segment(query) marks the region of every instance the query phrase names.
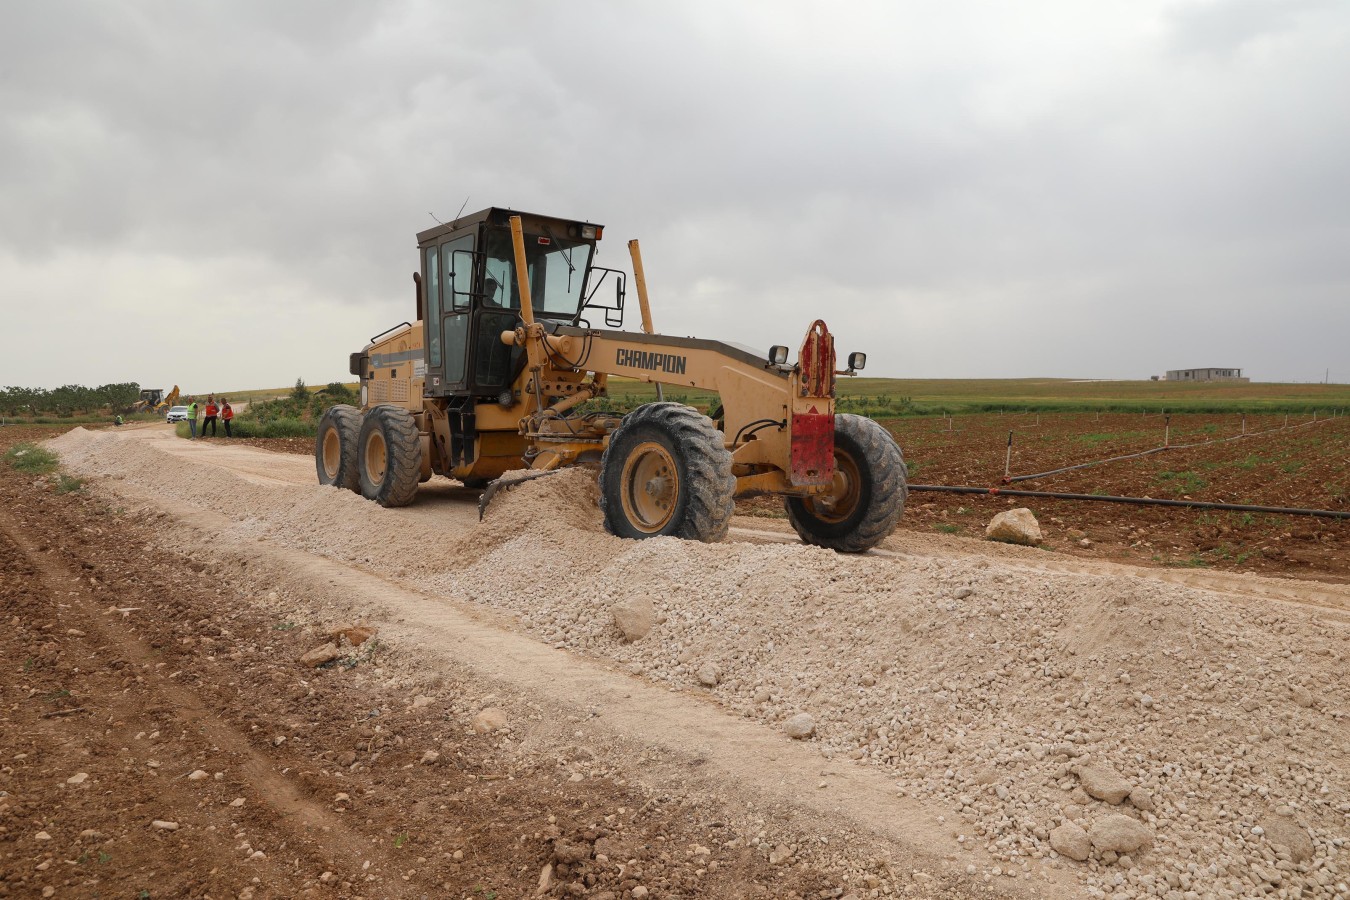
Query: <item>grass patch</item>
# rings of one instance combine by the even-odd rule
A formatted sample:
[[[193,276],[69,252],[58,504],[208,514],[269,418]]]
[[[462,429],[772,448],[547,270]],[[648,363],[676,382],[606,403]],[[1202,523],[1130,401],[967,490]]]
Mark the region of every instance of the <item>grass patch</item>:
[[[951,523],[939,523],[933,526],[936,531],[948,534],[957,534],[962,530],[961,526]]]
[[[312,421],[284,418],[265,421],[243,420],[237,418],[232,421],[232,436],[246,438],[316,438],[318,421]],[[190,432],[188,422],[178,422],[175,428],[177,436],[181,438],[190,438]],[[225,439],[223,427],[209,439]]]
[[[54,453],[31,442],[23,442],[15,445],[6,452],[4,457],[16,471],[34,474],[45,474],[56,470],[58,463],[58,457]]]
[[[83,485],[83,480],[60,473],[58,477],[56,488],[57,493],[68,493],[80,491]]]
[[[1158,474],[1155,479],[1156,482],[1165,486],[1173,493],[1190,495],[1207,487],[1209,483],[1194,472],[1188,471],[1174,472],[1166,471]]]
[[[1115,433],[1108,432],[1106,433],[1090,433],[1077,436],[1076,440],[1080,443],[1093,446],[1106,442],[1116,440],[1119,436]]]

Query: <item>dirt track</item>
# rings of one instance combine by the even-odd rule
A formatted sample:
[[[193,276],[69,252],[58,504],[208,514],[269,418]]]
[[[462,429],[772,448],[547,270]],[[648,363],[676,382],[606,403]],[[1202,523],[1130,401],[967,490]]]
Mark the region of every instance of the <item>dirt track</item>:
[[[247,448],[175,440],[163,429],[68,435],[56,443],[70,470],[94,477],[93,497],[57,495],[6,473],[14,575],[5,594],[27,654],[55,642],[53,667],[88,653],[111,672],[114,658],[144,670],[145,706],[179,732],[172,790],[141,796],[145,820],[183,813],[179,831],[158,833],[122,807],[105,828],[36,815],[32,804],[60,805],[47,787],[7,812],[7,885],[79,887],[85,861],[56,878],[34,869],[45,847],[27,834],[47,821],[53,860],[72,853],[85,827],[113,835],[141,865],[104,876],[130,889],[158,844],[188,841],[201,860],[175,870],[187,893],[244,890],[240,843],[297,848],[265,856],[256,890],[286,897],[305,889],[394,896],[444,884],[458,896],[530,896],[545,864],[573,840],[586,846],[549,891],[597,896],[684,896],[1007,893],[1066,897],[1116,887],[1116,895],[1244,895],[1299,886],[1303,896],[1336,896],[1346,824],[1344,639],[1350,594],[1344,587],[1195,572],[1140,570],[961,540],[898,533],[877,553],[853,560],[790,544],[772,521],[738,520],[730,543],[712,548],[671,541],[622,542],[601,533],[569,474],[512,490],[480,527],[473,493],[446,483],[393,512],[315,485],[311,460]],[[1150,846],[1116,863],[1114,853],[1076,864],[1050,851],[1048,832],[1067,820],[1087,827],[1122,809],[1153,832]],[[379,626],[382,654],[314,672],[292,661],[322,640],[322,627],[358,617]],[[120,719],[98,680],[73,691],[84,712],[14,720],[36,745],[70,727]],[[614,635],[608,605],[647,595],[662,614],[651,636],[629,645]],[[1098,762],[1113,768],[1144,793],[1117,807],[1088,797],[1074,769]],[[97,753],[140,789],[132,724]],[[50,604],[87,561],[98,579],[65,610]],[[477,736],[465,727],[485,705],[505,710],[508,730]],[[817,735],[794,743],[778,725],[798,710],[815,715]],[[1264,837],[1291,823],[1307,836],[1309,854]],[[76,763],[60,748],[42,756],[47,783]],[[188,783],[181,777],[213,753],[222,778]],[[136,612],[103,614],[109,587],[136,599]],[[112,562],[139,545],[161,564],[148,570]],[[340,791],[374,807],[363,820],[328,799]],[[623,831],[624,853],[607,852],[596,829]],[[183,588],[186,553],[207,585]],[[257,808],[259,838],[233,821]],[[43,690],[27,669],[16,692]],[[471,800],[496,793],[487,816]],[[357,845],[373,865],[354,869]],[[226,804],[248,791],[243,814]],[[153,652],[175,655],[156,670]]]

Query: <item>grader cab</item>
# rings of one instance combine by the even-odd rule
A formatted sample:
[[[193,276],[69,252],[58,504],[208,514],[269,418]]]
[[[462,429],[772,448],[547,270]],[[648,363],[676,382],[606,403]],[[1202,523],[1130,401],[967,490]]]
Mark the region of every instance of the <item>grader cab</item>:
[[[626,309],[627,275],[594,263],[601,225],[490,208],[418,234],[420,272],[415,273],[417,319],[389,329],[351,356],[351,372],[360,379],[361,407],[335,406],[324,413],[315,447],[319,482],[356,491],[386,507],[411,503],[420,484],[439,474],[477,488],[523,467],[527,478],[575,464],[597,466],[605,525],[614,534],[631,539],[667,535],[713,542],[726,536],[737,495],[782,495],[790,522],[806,542],[853,553],[874,547],[895,527],[906,499],[906,471],[900,449],[888,432],[867,418],[835,413],[835,378],[862,370],[866,356],[857,352],[838,370],[832,336],[822,320],[810,325],[794,363],[786,346],[773,346],[765,355],[728,343],[654,333],[638,242],[629,241],[642,332],[620,331]],[[656,400],[623,415],[596,409],[613,375],[653,384]],[[663,399],[663,386],[712,390],[720,402],[709,414]]]

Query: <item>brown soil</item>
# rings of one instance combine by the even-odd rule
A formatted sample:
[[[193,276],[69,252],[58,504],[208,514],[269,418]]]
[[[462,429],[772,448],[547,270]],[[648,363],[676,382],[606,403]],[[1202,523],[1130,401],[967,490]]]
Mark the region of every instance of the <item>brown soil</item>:
[[[1222,569],[1345,582],[1350,580],[1350,521],[1310,517],[1222,512],[1117,504],[916,492],[911,494],[901,529],[981,537],[991,516],[1012,506],[1027,506],[1037,515],[1046,538],[1043,548],[1076,556],[1127,561],[1137,565]],[[1013,489],[1193,500],[1253,505],[1350,511],[1350,416],[1313,425],[1276,415],[1246,417],[1247,438],[1220,442],[1243,431],[1240,415],[1174,415],[1171,419],[1171,444],[1210,443],[1007,485]],[[1009,431],[1013,433],[1012,475],[1027,474],[1133,453],[1163,445],[1164,418],[1160,415],[1076,413],[1070,414],[960,416],[953,419],[950,432],[944,418],[907,418],[885,422],[904,448],[914,484],[1001,487]],[[741,503],[743,513],[781,518],[781,503],[767,497]]]
[[[804,843],[790,863],[774,865],[744,837],[756,827],[742,804],[732,809],[707,794],[647,791],[628,781],[632,772],[605,763],[606,746],[532,739],[527,728],[479,735],[469,725],[494,687],[443,667],[431,679],[436,697],[422,707],[389,687],[392,673],[422,664],[377,638],[314,670],[295,660],[328,638],[327,622],[299,619],[267,573],[248,561],[192,552],[171,518],[150,508],[130,509],[87,489],[61,494],[47,481],[0,465],[0,596],[5,614],[0,705],[0,897],[148,897],[471,897],[584,896],[608,900],[633,897],[838,897],[847,892],[843,873],[859,863],[842,847],[837,867],[811,865]],[[945,878],[912,879],[910,867],[889,868],[859,844],[871,882],[913,896],[974,896]],[[0,432],[0,452],[17,441],[46,438],[60,429],[7,428]],[[512,719],[536,718],[517,697],[500,699]]]

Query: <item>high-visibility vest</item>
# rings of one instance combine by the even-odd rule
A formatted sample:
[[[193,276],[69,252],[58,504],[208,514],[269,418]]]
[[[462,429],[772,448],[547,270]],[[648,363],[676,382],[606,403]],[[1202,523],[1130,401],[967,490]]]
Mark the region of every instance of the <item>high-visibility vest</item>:
[[[205,409],[205,413],[207,417],[215,417],[218,413],[218,407],[213,403],[208,403]]]
[[[221,417],[226,420],[229,420],[233,418],[233,408],[227,404],[222,408]]]
[[[195,402],[189,405],[189,414],[191,418],[195,419],[198,414],[198,404]]]

